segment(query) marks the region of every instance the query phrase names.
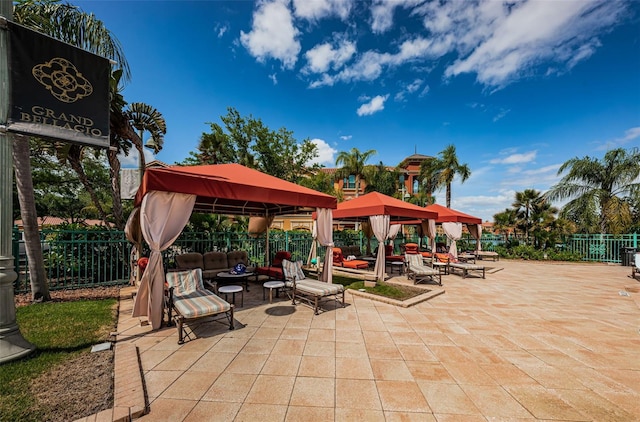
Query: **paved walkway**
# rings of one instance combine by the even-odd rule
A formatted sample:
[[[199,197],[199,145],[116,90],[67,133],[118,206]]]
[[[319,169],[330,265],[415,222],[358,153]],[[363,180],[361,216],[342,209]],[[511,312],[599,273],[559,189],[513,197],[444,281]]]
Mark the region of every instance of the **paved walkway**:
[[[179,347],[174,326],[154,332],[131,317],[132,300],[121,301],[117,345],[132,343],[138,348],[150,412],[141,421],[467,421],[517,421],[540,420],[585,421],[640,421],[640,283],[629,278],[630,268],[617,265],[489,261],[484,264],[501,270],[487,274],[486,279],[451,275],[443,276],[445,293],[407,309],[346,294],[348,305],[316,315],[305,305],[294,307],[281,297],[272,304],[262,300],[262,287],[256,284],[236,313],[237,330],[229,331],[216,322],[197,326],[197,338]]]

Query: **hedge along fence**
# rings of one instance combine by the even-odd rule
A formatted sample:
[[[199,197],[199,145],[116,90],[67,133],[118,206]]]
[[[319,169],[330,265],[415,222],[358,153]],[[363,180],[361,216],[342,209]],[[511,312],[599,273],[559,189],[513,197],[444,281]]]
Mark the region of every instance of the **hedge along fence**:
[[[50,290],[54,290],[128,284],[131,278],[132,246],[121,231],[90,229],[83,230],[45,229],[40,232],[46,272]],[[163,253],[165,268],[174,268],[176,254],[191,252],[246,250],[253,265],[265,264],[265,235],[254,238],[245,233],[204,233],[183,232],[173,245]],[[639,249],[640,234],[620,235],[572,235],[558,249],[579,253],[584,261],[593,261],[619,263],[623,261],[622,253],[625,248]],[[271,230],[269,236],[270,262],[278,250],[289,250],[294,260],[306,260],[312,245],[312,236],[309,232]],[[15,293],[30,292],[28,264],[21,233],[15,228],[13,234],[13,254],[18,277],[14,284]],[[334,232],[335,246],[358,245],[365,254],[367,241],[361,232],[347,230]],[[494,250],[505,243],[506,239],[502,236],[483,234],[481,241],[483,250]],[[428,245],[428,239],[399,235],[394,241],[396,253],[401,251],[400,245],[410,242],[419,243],[423,246]],[[476,245],[475,239],[466,234],[458,242],[458,250],[474,250]],[[374,236],[371,240],[371,252],[375,251],[378,243]],[[437,243],[446,243],[446,238],[438,236]]]

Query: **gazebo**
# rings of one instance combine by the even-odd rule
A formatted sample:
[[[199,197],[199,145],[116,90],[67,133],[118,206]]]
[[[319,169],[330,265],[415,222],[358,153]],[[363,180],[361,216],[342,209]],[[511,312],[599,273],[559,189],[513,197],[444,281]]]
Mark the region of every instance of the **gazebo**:
[[[438,213],[437,223],[441,223],[443,230],[451,242],[451,246],[449,251],[453,256],[457,257],[457,250],[456,241],[461,238],[462,230],[462,224],[466,224],[471,234],[477,241],[476,249],[479,251],[481,249],[480,240],[482,233],[482,219],[438,204],[431,204],[424,209]],[[432,249],[435,236],[435,232],[432,241]]]
[[[220,165],[177,166],[147,169],[135,198],[135,208],[127,223],[127,235],[130,240],[139,229],[151,250],[148,265],[142,277],[134,305],[133,316],[147,316],[154,330],[159,328],[162,322],[164,273],[161,252],[169,247],[180,234],[193,212],[241,215],[269,218],[276,215],[313,211],[317,212],[318,240],[326,248],[326,265],[321,277],[323,281],[331,282],[332,264],[332,211],[338,204],[335,197],[274,177],[238,164],[218,164]]]
[[[381,246],[389,239],[395,238],[400,226],[391,228],[391,223],[401,223],[405,221],[418,220],[428,226],[430,222],[435,230],[435,221],[438,217],[437,213],[419,206],[376,192],[372,192],[362,196],[340,203],[333,212],[333,219],[363,222],[369,223],[373,233]],[[375,267],[376,278],[380,281],[384,280],[385,268],[385,259],[384,248],[378,248]]]

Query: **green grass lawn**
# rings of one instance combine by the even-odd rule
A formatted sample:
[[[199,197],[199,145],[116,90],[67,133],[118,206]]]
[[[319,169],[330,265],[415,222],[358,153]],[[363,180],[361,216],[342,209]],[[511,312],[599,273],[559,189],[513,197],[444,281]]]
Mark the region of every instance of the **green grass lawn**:
[[[364,281],[348,277],[337,275],[333,275],[333,283],[342,284],[347,289],[352,289],[359,290],[364,289],[366,292],[398,300],[405,300],[414,297],[419,294],[425,293],[425,291],[408,286],[395,286],[379,282],[373,287],[365,287]]]
[[[39,421],[46,420],[47,409],[39,405],[34,399],[30,391],[31,381],[60,363],[72,358],[80,353],[88,353],[92,345],[106,341],[116,322],[116,299],[107,299],[103,300],[35,304],[17,308],[16,317],[22,336],[36,347],[36,351],[29,357],[0,365],[0,421]]]

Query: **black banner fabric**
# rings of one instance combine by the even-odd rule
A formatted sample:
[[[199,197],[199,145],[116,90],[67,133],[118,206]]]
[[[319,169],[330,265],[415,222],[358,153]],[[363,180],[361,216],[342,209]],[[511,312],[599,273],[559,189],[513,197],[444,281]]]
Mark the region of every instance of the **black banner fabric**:
[[[110,65],[109,60],[9,21],[10,113],[7,127],[9,131],[52,139],[101,147],[109,147],[109,79]]]

